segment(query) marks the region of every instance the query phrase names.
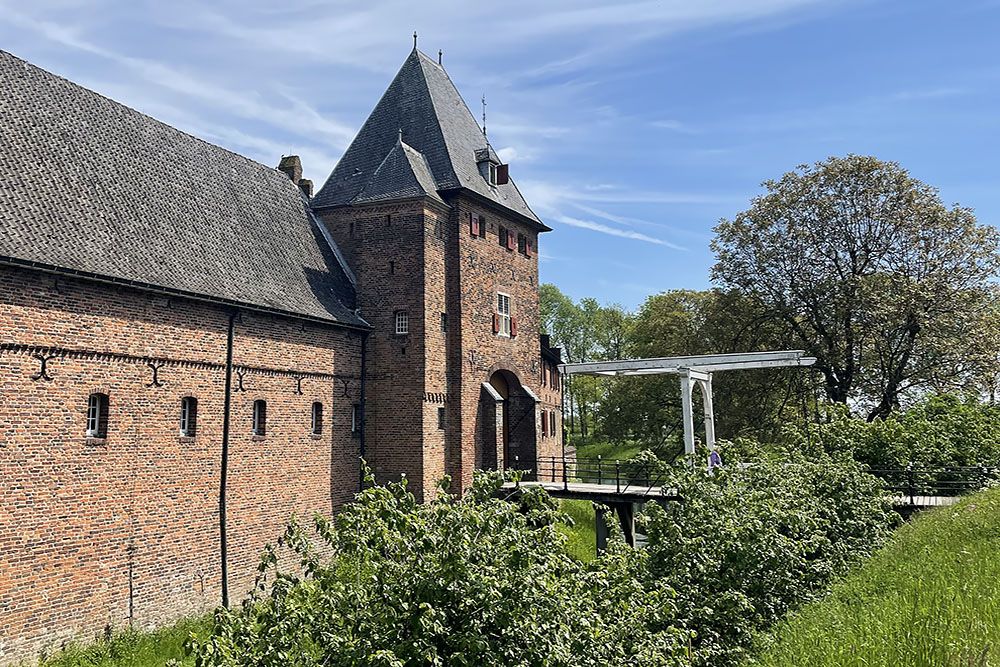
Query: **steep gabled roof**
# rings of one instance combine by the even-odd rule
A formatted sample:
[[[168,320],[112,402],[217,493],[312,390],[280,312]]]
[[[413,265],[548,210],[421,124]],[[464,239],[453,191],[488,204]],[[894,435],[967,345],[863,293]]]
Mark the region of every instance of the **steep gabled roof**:
[[[355,295],[347,271],[312,217],[299,190],[283,173],[203,141],[0,51],[0,262],[66,272],[216,301],[355,326],[367,326],[353,311]]]
[[[351,204],[369,182],[398,139],[398,133],[402,129],[402,141],[425,157],[438,192],[463,188],[542,225],[512,181],[504,185],[490,186],[480,173],[475,153],[486,146],[481,129],[445,71],[438,63],[415,49],[410,54],[324,185],[312,200],[313,207],[319,209]]]
[[[424,156],[400,140],[396,143],[357,196],[352,199],[352,203],[370,203],[424,196],[441,201],[437,193],[433,176]]]

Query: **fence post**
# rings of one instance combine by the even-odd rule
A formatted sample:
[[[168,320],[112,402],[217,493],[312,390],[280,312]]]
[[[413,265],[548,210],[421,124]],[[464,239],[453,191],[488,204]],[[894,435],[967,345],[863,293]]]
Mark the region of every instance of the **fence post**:
[[[597,458],[598,463],[597,476],[598,478],[597,483],[600,484],[603,482],[602,465],[602,458],[599,454]]]
[[[519,470],[519,456],[515,455],[514,460],[514,469],[515,471]],[[519,475],[516,484],[516,488],[518,488],[519,490],[520,484],[520,477]]]
[[[568,483],[566,462],[566,458],[564,455],[562,458],[562,467],[563,479],[564,491],[568,490]]]
[[[915,505],[914,494],[914,485],[913,466],[911,461],[907,466],[906,470],[907,474],[907,489],[911,507]]]
[[[621,492],[620,483],[620,461],[616,460],[615,465],[616,487],[616,492],[619,493]]]
[[[555,457],[552,457],[551,464],[551,481],[554,482],[556,481],[555,472]]]

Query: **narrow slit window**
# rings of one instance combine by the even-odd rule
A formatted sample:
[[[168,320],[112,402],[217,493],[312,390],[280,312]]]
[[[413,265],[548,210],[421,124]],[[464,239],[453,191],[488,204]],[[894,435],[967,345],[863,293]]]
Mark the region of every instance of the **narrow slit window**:
[[[437,426],[439,430],[445,430],[445,407],[438,407],[437,412]]]
[[[441,332],[447,332],[448,320],[447,313],[441,312]]]
[[[311,431],[313,435],[321,435],[323,430],[323,404],[320,402],[314,402],[312,405]]]
[[[86,436],[92,438],[107,438],[109,400],[107,395],[102,393],[94,393],[89,396],[88,403],[86,432]]]
[[[180,427],[180,437],[194,437],[196,433],[197,411],[197,398],[189,396],[182,398],[181,404]]]
[[[550,423],[550,427],[549,429],[550,435],[555,436],[556,434],[556,411],[550,411],[549,415]]]
[[[266,412],[266,401],[259,399],[254,401],[253,406],[253,435],[258,436],[266,436],[266,421],[267,417]]]
[[[352,405],[351,418],[351,433],[359,433],[361,424],[360,408],[360,404],[356,403]]]

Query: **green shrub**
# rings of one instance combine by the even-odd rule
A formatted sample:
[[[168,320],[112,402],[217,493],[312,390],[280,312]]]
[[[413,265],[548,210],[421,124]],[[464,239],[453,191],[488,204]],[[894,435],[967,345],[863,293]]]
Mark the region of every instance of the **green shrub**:
[[[832,410],[829,422],[791,427],[787,433],[792,447],[813,453],[818,447],[834,457],[851,457],[874,468],[889,468],[904,467],[909,463],[919,466],[1000,466],[1000,407],[980,402],[975,398],[944,394],[932,396],[903,412],[895,413],[886,419],[870,422],[849,415],[843,410]]]
[[[680,474],[673,482],[681,491],[683,501],[661,507],[651,503],[648,512],[649,581],[676,590],[677,624],[693,632],[694,665],[734,665],[749,654],[756,636],[771,627],[791,609],[820,595],[827,587],[886,540],[896,519],[882,493],[880,482],[852,463],[824,464],[800,462],[786,465],[728,466],[710,475],[701,469]]]
[[[517,503],[495,498],[502,478],[496,474],[478,474],[473,490],[460,500],[444,492],[428,504],[419,504],[402,484],[370,487],[331,521],[317,520],[318,545],[294,524],[281,542],[298,555],[303,575],[278,569],[277,549],[268,550],[261,565],[262,581],[241,610],[217,612],[214,636],[197,648],[198,665],[386,665],[678,665],[685,637],[671,622],[675,612],[669,587],[644,581],[645,556],[615,541],[608,552],[586,565],[566,554],[564,537],[555,527],[563,518],[553,500],[540,490],[526,491]]]

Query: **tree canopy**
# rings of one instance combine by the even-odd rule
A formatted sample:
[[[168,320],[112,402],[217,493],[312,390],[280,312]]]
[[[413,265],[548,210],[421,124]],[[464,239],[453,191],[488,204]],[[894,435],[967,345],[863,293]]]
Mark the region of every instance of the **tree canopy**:
[[[735,289],[751,298],[763,313],[779,320],[794,340],[816,358],[829,400],[864,406],[870,418],[885,417],[909,396],[926,391],[978,386],[996,363],[998,334],[995,277],[1000,266],[1000,238],[995,228],[979,224],[970,208],[944,206],[935,189],[914,179],[896,163],[852,155],[801,167],[765,184],[767,191],[733,219],[720,221],[712,246],[718,257],[711,275],[725,288]]]

